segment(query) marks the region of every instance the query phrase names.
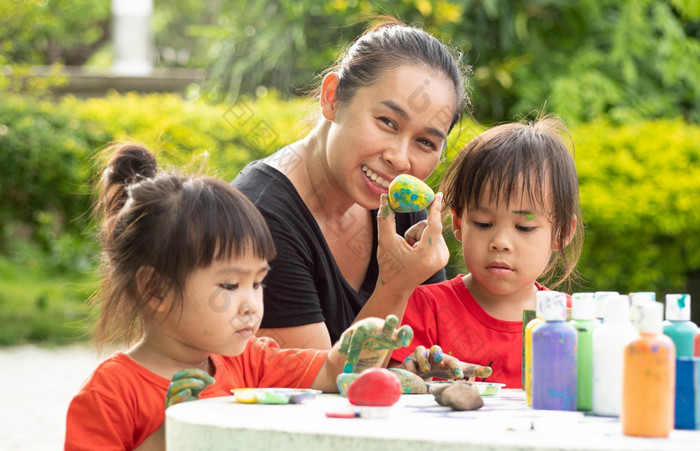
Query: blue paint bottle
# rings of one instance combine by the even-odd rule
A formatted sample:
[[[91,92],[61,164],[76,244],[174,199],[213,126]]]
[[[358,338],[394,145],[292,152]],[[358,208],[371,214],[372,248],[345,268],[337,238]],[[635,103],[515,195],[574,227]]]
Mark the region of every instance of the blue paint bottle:
[[[694,350],[694,339],[699,327],[690,320],[691,299],[689,294],[667,294],[665,298],[665,304],[666,319],[663,323],[663,333],[673,340],[675,345],[677,358],[692,358]],[[674,427],[678,429],[695,429],[695,419],[689,415],[689,411],[694,410],[694,400],[689,399],[690,394],[687,382],[693,378],[687,374],[686,362],[677,361],[676,364],[679,369],[676,373],[676,386],[674,412]]]
[[[532,334],[532,405],[533,409],[575,411],[577,407],[577,331],[567,320],[567,299],[565,293],[558,293],[544,299],[541,306],[542,315],[545,322],[535,327]]]

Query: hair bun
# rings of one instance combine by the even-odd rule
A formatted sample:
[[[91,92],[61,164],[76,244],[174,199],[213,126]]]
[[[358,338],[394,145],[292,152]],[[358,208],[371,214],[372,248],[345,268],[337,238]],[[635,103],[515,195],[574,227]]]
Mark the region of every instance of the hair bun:
[[[127,185],[144,179],[153,178],[157,172],[157,166],[155,157],[149,150],[144,147],[137,144],[129,143],[125,143],[115,150],[109,162],[108,168],[110,183]]]

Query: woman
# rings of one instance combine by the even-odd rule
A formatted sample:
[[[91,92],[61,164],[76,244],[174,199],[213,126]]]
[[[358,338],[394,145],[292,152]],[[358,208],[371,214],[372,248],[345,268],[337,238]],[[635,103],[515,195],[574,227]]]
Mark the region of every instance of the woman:
[[[384,317],[392,313],[401,318],[409,296],[418,284],[442,281],[449,253],[441,234],[441,194],[437,195],[427,219],[427,227],[414,229],[419,240],[412,246],[401,236],[414,224],[426,218],[426,214],[395,214],[385,205],[388,183],[399,174],[409,174],[425,180],[434,170],[446,145],[446,137],[461,116],[467,100],[459,61],[446,46],[424,31],[390,20],[369,29],[353,43],[333,67],[326,72],[318,93],[322,116],[314,129],[303,139],[277,151],[267,159],[249,164],[232,182],[261,209],[272,232],[278,253],[266,282],[264,319],[259,334],[273,337],[281,346],[329,349],[350,324],[365,317]]]

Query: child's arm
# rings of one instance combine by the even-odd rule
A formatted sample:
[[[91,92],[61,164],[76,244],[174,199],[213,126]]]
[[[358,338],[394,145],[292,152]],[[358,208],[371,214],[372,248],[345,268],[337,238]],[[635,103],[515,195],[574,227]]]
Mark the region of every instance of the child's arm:
[[[410,344],[413,334],[409,326],[403,326],[397,330],[399,319],[394,315],[388,315],[385,321],[378,318],[366,318],[353,324],[343,334],[339,340],[330,351],[322,367],[311,387],[326,392],[338,392],[337,381],[337,375],[344,372],[351,373],[358,373],[367,368],[384,366],[389,351]]]

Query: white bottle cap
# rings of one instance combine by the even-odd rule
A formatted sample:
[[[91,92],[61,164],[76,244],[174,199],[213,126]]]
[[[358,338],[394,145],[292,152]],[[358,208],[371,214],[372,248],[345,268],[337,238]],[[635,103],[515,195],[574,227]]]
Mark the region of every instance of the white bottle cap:
[[[637,325],[640,312],[639,306],[643,304],[655,302],[656,296],[654,292],[633,292],[629,294],[630,300],[630,308],[629,317],[632,324]]]
[[[672,321],[689,321],[691,316],[691,298],[689,294],[667,294],[665,297],[665,307],[666,319]]]
[[[618,295],[616,296],[609,296],[606,300],[604,322],[625,322],[629,320],[629,299],[627,295]]]
[[[541,309],[543,319],[547,321],[565,321],[567,317],[567,299],[565,293],[554,291],[538,291],[537,294],[538,303]]]
[[[656,296],[655,292],[633,292],[629,294],[630,300],[630,305],[636,305],[640,303],[647,302],[656,302]]]
[[[572,293],[572,307],[571,318],[577,320],[592,320],[596,318],[595,303],[595,294],[591,292]]]
[[[637,305],[637,320],[636,325],[639,332],[659,334],[663,329],[662,325],[663,319],[663,304],[658,302],[646,302]]]
[[[619,295],[619,293],[615,291],[596,291],[595,294],[595,310],[597,318],[604,318],[605,314],[605,306],[609,297],[615,297]]]

